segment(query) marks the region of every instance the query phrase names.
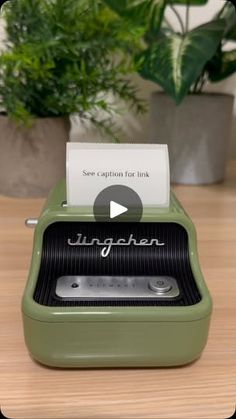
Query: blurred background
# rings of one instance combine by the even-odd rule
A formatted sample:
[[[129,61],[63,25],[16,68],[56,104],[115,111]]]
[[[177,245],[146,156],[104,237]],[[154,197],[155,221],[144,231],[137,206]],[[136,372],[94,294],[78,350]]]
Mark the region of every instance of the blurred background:
[[[236,13],[232,2],[209,0],[123,0],[119,2],[112,0],[67,1],[63,0],[16,0],[14,8],[9,1],[4,6],[0,23],[1,33],[1,72],[0,91],[2,114],[0,176],[0,193],[16,196],[44,196],[64,173],[65,151],[65,140],[101,142],[106,141],[167,143],[169,147],[172,178],[172,183],[193,184],[210,184],[224,180],[227,159],[236,158],[236,103],[234,99],[236,91]],[[7,143],[3,138],[11,138]],[[86,10],[86,19],[82,18]],[[164,94],[155,94],[164,90]]]
[[[131,112],[130,114],[122,117],[122,125],[125,120],[126,125],[126,129],[124,137],[128,142],[130,138],[134,138],[137,142],[141,143],[147,141],[149,126],[149,113],[136,117]],[[209,0],[208,3],[200,7],[195,7],[190,17],[190,28],[193,28],[210,20],[222,7],[223,1]],[[236,74],[233,74],[230,78],[216,84],[216,85],[207,85],[207,91],[218,92],[224,92],[236,95]],[[135,81],[140,89],[140,96],[149,102],[150,94],[158,89],[157,85],[149,81],[142,79],[139,75],[134,75],[130,78]],[[78,140],[90,140],[94,135],[93,131],[85,130],[83,129],[78,120],[73,119],[72,122],[71,139],[75,141]],[[236,103],[235,101],[234,110],[234,115],[231,132],[231,137],[229,154],[231,158],[236,158]],[[1,17],[0,24],[0,34],[1,44],[6,35],[4,29],[4,19]],[[169,9],[168,16],[175,29],[179,26],[175,16]],[[177,9],[183,19],[185,13],[184,6],[177,6]],[[234,47],[234,42],[230,42],[228,48]]]

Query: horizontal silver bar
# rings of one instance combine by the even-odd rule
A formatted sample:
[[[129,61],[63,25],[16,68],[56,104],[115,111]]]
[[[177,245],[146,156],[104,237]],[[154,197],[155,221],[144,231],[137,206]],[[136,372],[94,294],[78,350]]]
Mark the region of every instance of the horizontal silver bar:
[[[130,299],[153,299],[174,298],[179,295],[179,289],[175,278],[166,276],[61,276],[57,281],[55,293],[58,298],[73,300],[99,300]]]
[[[30,228],[34,228],[36,227],[38,223],[38,219],[36,218],[28,218],[30,219],[26,219],[25,222],[26,227]]]

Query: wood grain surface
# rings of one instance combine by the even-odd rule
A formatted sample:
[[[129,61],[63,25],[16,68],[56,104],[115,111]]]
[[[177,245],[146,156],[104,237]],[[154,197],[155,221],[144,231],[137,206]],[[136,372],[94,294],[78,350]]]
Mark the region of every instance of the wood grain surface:
[[[199,418],[210,419],[227,418],[232,415],[235,407],[236,397],[236,162],[232,162],[229,166],[226,182],[218,185],[201,187],[175,186],[174,190],[195,223],[197,230],[201,266],[214,301],[214,307],[208,344],[200,360],[186,367],[162,369],[59,370],[46,368],[32,361],[25,346],[23,336],[20,304],[28,272],[32,248],[33,231],[24,227],[24,219],[30,216],[38,216],[44,200],[23,200],[0,197],[0,404],[5,415],[10,418],[34,419],[91,418],[104,419],[155,418],[168,419],[175,418],[184,419]]]

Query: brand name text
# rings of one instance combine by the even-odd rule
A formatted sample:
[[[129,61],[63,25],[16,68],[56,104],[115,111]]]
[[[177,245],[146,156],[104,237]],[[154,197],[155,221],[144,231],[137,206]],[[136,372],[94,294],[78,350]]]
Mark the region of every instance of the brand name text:
[[[104,259],[110,254],[112,247],[119,246],[131,246],[129,245],[138,246],[163,246],[166,245],[157,238],[149,239],[145,238],[139,239],[134,238],[133,234],[130,235],[128,239],[121,238],[117,239],[111,238],[106,238],[105,240],[101,240],[98,238],[93,238],[88,241],[87,237],[80,233],[76,234],[76,239],[74,242],[70,237],[67,242],[69,246],[94,246],[94,245],[103,247],[101,250],[101,255]]]

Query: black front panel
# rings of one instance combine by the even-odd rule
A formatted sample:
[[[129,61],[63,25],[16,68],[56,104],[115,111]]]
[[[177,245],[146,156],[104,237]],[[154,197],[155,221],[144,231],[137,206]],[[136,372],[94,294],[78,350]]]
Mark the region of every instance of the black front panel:
[[[177,223],[114,223],[58,222],[49,226],[44,233],[41,266],[34,296],[35,301],[42,305],[51,306],[99,306],[103,305],[116,306],[174,306],[192,305],[199,302],[201,298],[194,279],[189,261],[188,244],[188,237],[184,228]],[[55,293],[56,282],[59,277],[68,275],[120,275],[141,276],[164,275],[176,278],[180,291],[180,295],[173,299],[163,301],[159,299],[132,301],[122,300],[97,302],[81,301],[64,301],[56,298]],[[107,239],[112,239],[112,245],[109,250],[101,244]],[[126,245],[120,246],[115,244],[121,239],[125,239]],[[73,244],[77,242],[77,246],[68,245],[68,241]],[[80,245],[83,239],[88,245]],[[105,257],[101,256],[101,251],[105,252]]]

